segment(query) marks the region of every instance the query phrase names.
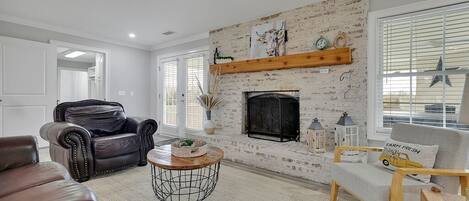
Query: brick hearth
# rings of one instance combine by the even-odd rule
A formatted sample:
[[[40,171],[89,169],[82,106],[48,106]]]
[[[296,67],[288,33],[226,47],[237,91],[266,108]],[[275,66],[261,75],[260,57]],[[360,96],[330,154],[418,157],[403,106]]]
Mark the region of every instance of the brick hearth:
[[[309,180],[326,184],[330,182],[331,167],[333,160],[333,154],[331,151],[321,154],[309,153],[305,144],[298,142],[288,142],[282,143],[250,138],[246,135],[236,134],[238,135],[207,135],[203,133],[196,133],[188,135],[190,137],[202,139],[215,146],[221,147],[225,152],[225,160],[241,163],[260,168],[266,169],[288,175],[303,178]],[[343,156],[342,160],[347,161],[360,162],[362,157],[351,156],[351,157]]]

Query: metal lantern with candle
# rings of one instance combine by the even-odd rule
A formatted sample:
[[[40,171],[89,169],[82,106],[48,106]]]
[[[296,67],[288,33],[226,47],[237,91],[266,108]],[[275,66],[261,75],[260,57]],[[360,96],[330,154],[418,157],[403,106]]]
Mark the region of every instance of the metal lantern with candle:
[[[308,146],[309,151],[316,153],[324,153],[326,150],[326,134],[325,130],[317,118],[315,118],[309,127],[307,131],[306,141]]]
[[[338,146],[359,146],[359,127],[353,122],[351,117],[350,116],[349,117],[347,112],[344,112],[337,123],[335,130],[335,145]]]

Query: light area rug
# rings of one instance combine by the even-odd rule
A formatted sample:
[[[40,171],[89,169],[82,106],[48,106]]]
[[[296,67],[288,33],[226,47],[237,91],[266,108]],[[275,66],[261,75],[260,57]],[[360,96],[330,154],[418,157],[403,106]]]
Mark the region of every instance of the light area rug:
[[[328,201],[329,197],[328,192],[323,187],[315,188],[310,188],[280,179],[266,175],[259,174],[229,165],[223,164],[221,165],[219,181],[214,192],[205,200],[214,201]],[[132,168],[111,174],[111,175],[97,177],[83,183],[94,191],[100,200],[107,201],[144,201],[157,200],[153,192],[151,185],[150,166]],[[341,199],[343,201],[349,201],[350,199]]]
[[[219,181],[214,191],[206,200],[209,201],[329,201],[329,186],[327,185],[300,181],[294,178],[287,178],[275,173],[232,163],[223,162],[220,171],[220,176]],[[135,167],[120,171],[110,174],[92,178],[88,181],[83,183],[96,193],[100,201],[152,201],[157,200],[151,186],[150,165],[142,167]],[[339,201],[358,201],[342,190],[339,194]],[[40,161],[50,161],[48,149],[39,149]]]

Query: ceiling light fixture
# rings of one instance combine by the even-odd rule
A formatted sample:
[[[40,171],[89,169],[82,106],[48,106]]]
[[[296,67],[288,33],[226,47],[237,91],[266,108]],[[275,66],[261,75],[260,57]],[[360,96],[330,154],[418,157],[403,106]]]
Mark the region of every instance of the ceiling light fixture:
[[[135,38],[136,36],[136,34],[132,33],[130,33],[128,34],[129,38]]]
[[[86,54],[86,52],[78,51],[73,51],[73,52],[66,54],[65,57],[70,58],[75,58],[80,56]]]

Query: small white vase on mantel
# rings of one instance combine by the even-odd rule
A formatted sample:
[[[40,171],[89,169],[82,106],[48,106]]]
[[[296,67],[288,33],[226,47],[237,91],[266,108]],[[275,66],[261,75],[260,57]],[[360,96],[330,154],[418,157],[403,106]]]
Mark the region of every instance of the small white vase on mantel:
[[[206,134],[210,134],[208,135],[214,134],[215,130],[215,125],[213,121],[211,119],[211,111],[206,111],[206,119],[203,124],[204,132],[205,130]]]

